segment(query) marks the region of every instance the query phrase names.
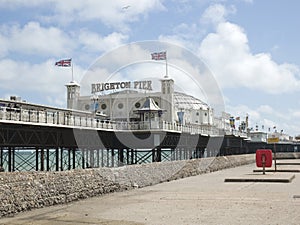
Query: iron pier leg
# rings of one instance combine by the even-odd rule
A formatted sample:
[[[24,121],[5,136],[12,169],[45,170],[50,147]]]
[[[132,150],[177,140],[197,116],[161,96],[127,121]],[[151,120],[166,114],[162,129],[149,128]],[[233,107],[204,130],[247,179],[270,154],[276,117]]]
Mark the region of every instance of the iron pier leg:
[[[173,153],[175,153],[175,149],[173,148],[171,148],[171,150],[170,155],[171,153],[170,160],[173,161],[174,161],[175,154]]]
[[[59,171],[59,148],[57,147],[55,151],[56,163],[55,162],[56,166],[55,164],[56,168],[56,171]]]
[[[15,171],[15,148],[12,148],[12,171]]]
[[[8,172],[11,172],[11,149],[9,146],[8,151]]]
[[[1,146],[0,155],[0,166],[3,170],[4,169],[3,164],[3,149]]]
[[[85,156],[86,168],[90,168],[89,152],[89,149],[85,149]]]
[[[138,160],[138,150],[134,150],[134,160],[133,164],[137,164]]]
[[[114,158],[115,154],[114,149],[112,149],[111,154],[112,164],[111,162],[112,166],[113,168],[114,166],[114,160],[115,162]]]
[[[100,149],[97,149],[96,152],[96,156],[97,166],[99,169],[100,165]]]
[[[104,149],[101,149],[101,167],[104,167]]]
[[[36,171],[39,171],[39,150],[40,149],[36,148]]]
[[[129,165],[129,149],[126,149],[126,164]]]
[[[73,155],[72,153],[73,156],[72,158],[73,160],[73,164],[72,162],[73,166],[72,168],[75,169],[76,167],[76,148],[73,148],[72,151]]]
[[[135,164],[134,157],[134,149],[131,149],[131,164]]]
[[[46,149],[46,155],[47,159],[46,163],[47,171],[50,171],[50,150],[48,149]]]
[[[124,164],[124,153],[123,149],[119,149],[118,152],[118,160],[119,164],[118,162],[119,165],[117,166],[123,166]]]
[[[68,170],[71,170],[71,148],[68,148]]]
[[[60,162],[61,166],[60,164],[61,167],[60,168],[62,172],[64,169],[64,157],[63,153],[64,155],[63,150],[65,149],[61,148],[60,155]]]
[[[106,157],[107,155],[106,159],[107,157],[107,163],[106,161],[107,165],[105,166],[109,167],[109,149],[106,150]]]
[[[85,169],[85,150],[83,149],[81,150],[82,156],[82,169]]]
[[[157,153],[158,155],[158,149],[154,148],[152,150],[152,162],[158,162],[158,158]]]
[[[157,157],[156,158],[157,162],[161,162],[161,155],[162,151],[160,147],[157,147],[156,152],[157,156],[156,154]]]
[[[42,148],[40,152],[41,152],[41,171],[44,171],[44,149]]]

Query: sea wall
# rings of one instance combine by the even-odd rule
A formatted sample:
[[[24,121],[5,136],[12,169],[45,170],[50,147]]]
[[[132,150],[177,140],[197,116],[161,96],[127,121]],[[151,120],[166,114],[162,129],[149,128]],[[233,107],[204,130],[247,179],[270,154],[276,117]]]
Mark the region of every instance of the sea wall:
[[[211,158],[197,159],[181,161],[175,161],[126,166],[115,168],[101,168],[55,172],[4,172],[0,173],[0,218],[6,216],[15,214],[22,211],[58,204],[62,204],[81,199],[113,192],[143,187],[186,177],[219,170],[251,163],[255,163],[255,155],[242,155]]]

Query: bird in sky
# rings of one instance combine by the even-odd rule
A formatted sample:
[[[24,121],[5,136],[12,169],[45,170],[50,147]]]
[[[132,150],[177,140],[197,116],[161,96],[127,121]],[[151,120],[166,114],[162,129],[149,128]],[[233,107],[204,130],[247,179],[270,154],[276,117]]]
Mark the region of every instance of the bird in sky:
[[[129,8],[130,6],[131,5],[127,5],[121,8],[124,10],[125,10]]]

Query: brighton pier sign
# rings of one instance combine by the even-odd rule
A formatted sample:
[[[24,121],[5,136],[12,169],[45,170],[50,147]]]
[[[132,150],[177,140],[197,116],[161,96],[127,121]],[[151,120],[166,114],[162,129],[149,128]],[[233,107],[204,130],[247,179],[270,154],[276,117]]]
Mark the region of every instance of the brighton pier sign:
[[[91,84],[91,93],[93,94],[99,92],[111,90],[125,89],[129,89],[131,88],[136,89],[147,90],[151,91],[152,89],[152,81],[150,80],[146,80],[148,81],[132,81],[120,82],[102,83],[95,83]]]

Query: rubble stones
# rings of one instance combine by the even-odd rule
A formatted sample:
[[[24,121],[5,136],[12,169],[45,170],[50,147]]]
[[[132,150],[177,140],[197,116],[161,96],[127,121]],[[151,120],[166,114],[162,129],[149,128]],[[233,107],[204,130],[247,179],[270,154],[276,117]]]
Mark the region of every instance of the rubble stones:
[[[6,216],[15,214],[19,212],[58,204],[62,204],[94,196],[102,195],[107,193],[143,187],[186,177],[219,170],[251,163],[255,163],[255,155],[239,155],[233,156],[176,161],[160,162],[147,164],[131,165],[115,168],[99,168],[80,170],[75,170],[56,172],[4,172],[0,173],[0,218]]]

